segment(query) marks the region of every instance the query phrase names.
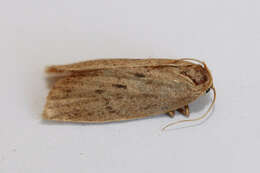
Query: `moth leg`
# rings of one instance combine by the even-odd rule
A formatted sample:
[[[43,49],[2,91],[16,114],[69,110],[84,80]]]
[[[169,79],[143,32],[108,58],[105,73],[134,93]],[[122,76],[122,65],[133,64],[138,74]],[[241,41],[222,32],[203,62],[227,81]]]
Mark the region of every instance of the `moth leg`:
[[[175,116],[175,111],[171,111],[167,113],[171,118],[174,118]]]
[[[184,115],[185,117],[189,117],[190,114],[189,107],[190,106],[186,105],[182,108],[177,109],[177,111]]]

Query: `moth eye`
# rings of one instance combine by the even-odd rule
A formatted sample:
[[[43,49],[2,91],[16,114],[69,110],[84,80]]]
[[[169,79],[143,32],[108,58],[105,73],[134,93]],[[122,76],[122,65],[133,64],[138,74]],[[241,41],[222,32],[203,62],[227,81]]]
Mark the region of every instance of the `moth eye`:
[[[207,94],[209,92],[211,88],[208,88],[206,91]]]

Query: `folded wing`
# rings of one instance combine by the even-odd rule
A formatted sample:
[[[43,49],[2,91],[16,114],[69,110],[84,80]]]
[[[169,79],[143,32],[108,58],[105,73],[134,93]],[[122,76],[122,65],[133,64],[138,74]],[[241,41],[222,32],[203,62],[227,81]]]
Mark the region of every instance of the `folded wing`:
[[[141,118],[152,115],[156,115],[168,112],[177,109],[194,100],[200,95],[193,92],[193,86],[195,85],[188,80],[183,79],[183,76],[177,73],[175,67],[171,66],[137,67],[138,69],[134,67],[124,67],[90,70],[85,71],[78,65],[74,66],[70,65],[56,68],[62,71],[61,69],[71,70],[82,69],[76,73],[73,73],[58,80],[54,85],[49,94],[43,115],[44,118],[52,120],[78,122],[104,122],[125,120]],[[98,64],[93,63],[92,66],[90,62],[88,69],[93,67],[97,68]],[[112,61],[108,63],[112,64],[113,60]]]

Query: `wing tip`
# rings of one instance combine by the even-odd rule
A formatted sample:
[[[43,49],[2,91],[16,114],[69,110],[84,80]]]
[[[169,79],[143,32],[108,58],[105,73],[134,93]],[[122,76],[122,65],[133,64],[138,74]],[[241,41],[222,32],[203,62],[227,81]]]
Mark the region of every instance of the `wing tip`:
[[[64,71],[59,69],[55,66],[48,66],[45,68],[45,72],[48,74],[51,74],[64,72]]]

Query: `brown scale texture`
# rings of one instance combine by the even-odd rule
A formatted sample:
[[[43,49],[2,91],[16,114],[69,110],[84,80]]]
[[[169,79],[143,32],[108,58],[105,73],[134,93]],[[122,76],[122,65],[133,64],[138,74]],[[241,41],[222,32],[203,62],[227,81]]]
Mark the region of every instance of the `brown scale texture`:
[[[57,81],[52,88],[47,98],[47,102],[44,110],[43,117],[49,120],[80,122],[105,122],[135,119],[153,115],[157,115],[178,109],[193,101],[205,92],[212,85],[212,80],[208,71],[200,65],[185,61],[165,59],[143,59],[139,60],[135,59],[109,59],[107,60],[95,60],[63,66],[52,66],[47,69],[47,73],[66,74]]]

